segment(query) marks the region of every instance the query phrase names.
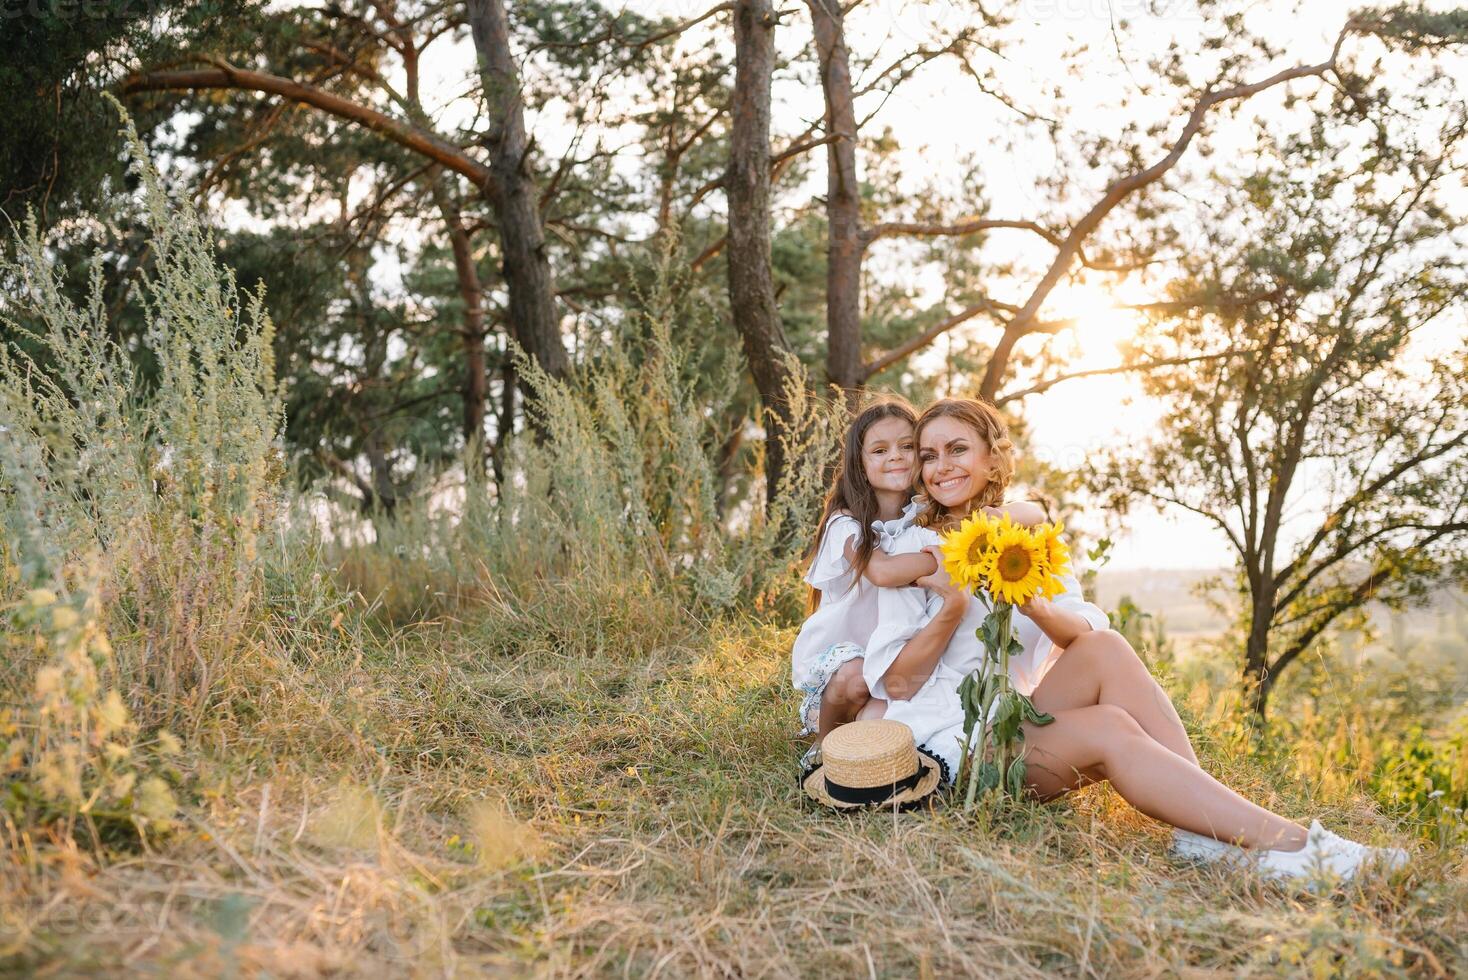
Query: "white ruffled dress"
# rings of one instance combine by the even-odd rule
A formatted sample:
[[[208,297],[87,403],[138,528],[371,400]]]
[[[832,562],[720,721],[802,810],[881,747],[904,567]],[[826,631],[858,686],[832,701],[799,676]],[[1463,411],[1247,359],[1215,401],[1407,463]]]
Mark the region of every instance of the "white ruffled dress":
[[[882,591],[863,577],[858,579],[845,555],[847,544],[856,547],[861,524],[848,514],[835,514],[828,520],[815,556],[803,580],[822,593],[818,607],[803,624],[792,649],[792,684],[803,695],[800,708],[801,736],[815,733],[821,698],[826,684],[842,664],[862,655],[878,621],[878,593]],[[911,528],[921,505],[911,501],[897,519],[872,521],[876,547],[889,553],[900,534]]]
[[[889,701],[884,717],[903,722],[913,730],[915,741],[943,759],[950,773],[957,774],[963,728],[963,713],[956,690],[964,677],[977,668],[988,670],[993,666],[975,632],[989,612],[982,601],[972,600],[936,667],[921,688],[908,700],[892,700],[881,680],[903,648],[942,608],[942,598],[922,587],[876,589],[878,623],[868,637],[863,668],[864,678],[874,697]],[[1024,651],[1010,659],[1010,677],[1015,690],[1031,695],[1063,653],[1032,620],[1015,609],[1011,623]],[[1106,612],[1084,598],[1080,584],[1072,574],[1060,577],[1065,589],[1051,601],[1080,615],[1095,629],[1109,628]],[[899,532],[888,550],[890,554],[912,553],[942,541],[934,530],[913,526]]]

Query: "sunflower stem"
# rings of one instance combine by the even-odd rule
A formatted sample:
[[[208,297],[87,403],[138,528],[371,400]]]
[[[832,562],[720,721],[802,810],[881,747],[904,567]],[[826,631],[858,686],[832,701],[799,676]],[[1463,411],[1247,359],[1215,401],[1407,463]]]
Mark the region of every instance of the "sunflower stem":
[[[996,604],[996,611],[999,621],[999,628],[996,633],[1000,647],[999,682],[999,703],[1004,704],[1008,702],[1010,693],[1009,660],[1009,650],[1011,635],[1012,612],[1013,606],[1009,603],[1005,602]],[[1008,780],[1009,752],[1010,746],[1008,740],[1004,738],[997,747],[998,751],[998,769],[1001,793],[1007,792]]]

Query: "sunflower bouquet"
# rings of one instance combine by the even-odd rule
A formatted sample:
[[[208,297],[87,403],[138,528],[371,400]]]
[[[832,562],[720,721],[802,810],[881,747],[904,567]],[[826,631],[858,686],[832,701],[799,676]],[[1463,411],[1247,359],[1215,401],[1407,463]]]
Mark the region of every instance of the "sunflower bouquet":
[[[1025,783],[1022,722],[1046,725],[1055,719],[1037,710],[1029,698],[1011,687],[1008,660],[1024,648],[1012,631],[1013,609],[1040,595],[1050,599],[1064,590],[1060,578],[1069,568],[1070,557],[1058,523],[1030,527],[1014,524],[1007,515],[996,519],[979,510],[943,537],[944,568],[956,585],[972,592],[989,610],[977,633],[990,661],[964,679],[958,691],[965,718],[959,784],[967,780],[965,811],[971,811],[980,791],[998,790],[1018,799]],[[982,724],[983,736],[975,741],[973,732]]]

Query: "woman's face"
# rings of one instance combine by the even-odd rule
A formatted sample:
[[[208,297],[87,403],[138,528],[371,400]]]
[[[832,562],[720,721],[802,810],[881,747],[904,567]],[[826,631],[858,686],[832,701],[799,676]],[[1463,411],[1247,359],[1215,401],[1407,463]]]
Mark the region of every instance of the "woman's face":
[[[861,453],[864,471],[870,484],[878,491],[910,491],[914,470],[915,454],[914,431],[912,424],[901,418],[886,417],[871,425],[864,434]]]
[[[992,466],[989,447],[974,428],[951,417],[939,416],[925,426],[920,437],[919,456],[922,482],[929,496],[946,510],[962,506],[980,495],[987,485]]]

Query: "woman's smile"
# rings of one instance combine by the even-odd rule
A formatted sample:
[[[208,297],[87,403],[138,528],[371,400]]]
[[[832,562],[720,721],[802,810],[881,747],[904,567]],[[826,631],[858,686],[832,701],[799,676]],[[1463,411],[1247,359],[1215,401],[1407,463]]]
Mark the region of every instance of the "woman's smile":
[[[969,482],[969,475],[964,472],[957,472],[949,477],[939,477],[932,486],[936,490],[946,496]]]

